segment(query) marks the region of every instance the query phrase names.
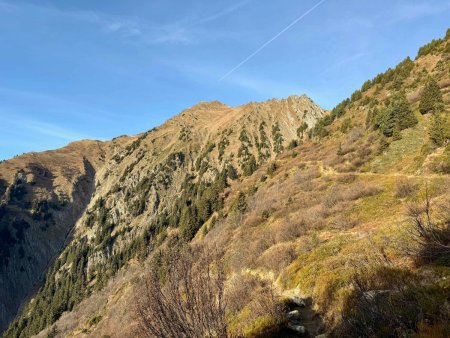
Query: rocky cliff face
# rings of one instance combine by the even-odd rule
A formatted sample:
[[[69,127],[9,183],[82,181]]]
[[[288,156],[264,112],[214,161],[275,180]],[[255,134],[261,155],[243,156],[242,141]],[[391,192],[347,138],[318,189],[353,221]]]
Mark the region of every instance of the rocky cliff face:
[[[233,108],[217,102],[205,102],[189,108],[159,127],[136,137],[123,137],[107,142],[83,141],[54,152],[26,154],[0,164],[1,200],[0,229],[2,233],[0,245],[0,328],[4,329],[19,309],[38,289],[42,284],[53,291],[44,296],[42,288],[30,306],[40,308],[39,312],[50,312],[44,319],[37,317],[20,329],[27,334],[35,333],[54,321],[62,311],[69,309],[89,294],[102,288],[115,272],[137,254],[145,256],[151,248],[153,237],[158,235],[159,229],[170,223],[186,222],[184,232],[194,234],[200,224],[190,224],[183,214],[183,193],[188,185],[197,186],[210,185],[226,172],[233,177],[239,172],[249,176],[261,164],[273,158],[290,144],[291,140],[298,140],[306,128],[311,128],[326,112],[305,96],[294,96],[284,100],[273,100]],[[54,295],[55,288],[71,288],[63,295]],[[212,205],[207,205],[205,215],[196,217],[206,220]],[[210,197],[207,203],[218,203]],[[221,194],[222,187],[213,193]],[[83,258],[76,260],[81,251]],[[74,271],[77,263],[79,271]]]
[[[72,239],[74,226],[85,210],[95,189],[95,172],[104,164],[108,151],[106,143],[91,141],[83,141],[72,144],[61,150],[28,154],[0,163],[0,180],[2,187],[0,194],[0,316],[0,328],[5,329],[20,307],[42,285],[42,278],[57,256]]]

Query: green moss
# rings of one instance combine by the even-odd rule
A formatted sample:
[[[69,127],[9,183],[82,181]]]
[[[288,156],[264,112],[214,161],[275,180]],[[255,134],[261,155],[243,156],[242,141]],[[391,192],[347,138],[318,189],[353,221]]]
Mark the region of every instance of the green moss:
[[[275,318],[267,315],[259,317],[250,324],[244,328],[244,337],[249,338],[261,338],[265,337],[268,338],[272,337],[276,337],[280,329],[280,322]]]

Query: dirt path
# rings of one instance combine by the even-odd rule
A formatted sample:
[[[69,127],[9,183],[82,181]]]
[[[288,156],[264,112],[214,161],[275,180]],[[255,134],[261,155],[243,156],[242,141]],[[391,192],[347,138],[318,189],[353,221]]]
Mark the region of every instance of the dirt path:
[[[412,179],[412,178],[435,179],[449,177],[449,175],[441,174],[443,175],[437,174],[433,174],[421,175],[413,174],[391,173],[387,174],[370,172],[337,172],[333,167],[324,165],[323,161],[319,160],[315,161],[307,161],[301,162],[308,165],[313,165],[318,166],[320,172],[322,176],[345,176],[349,175],[364,176],[387,177],[385,178],[395,177]]]

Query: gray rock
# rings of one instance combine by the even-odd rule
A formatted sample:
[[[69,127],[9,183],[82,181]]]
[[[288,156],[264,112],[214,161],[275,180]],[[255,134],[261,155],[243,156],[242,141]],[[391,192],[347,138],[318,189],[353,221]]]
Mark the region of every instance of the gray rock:
[[[307,333],[307,331],[305,327],[300,325],[288,324],[287,327],[291,330],[295,332],[301,336],[305,336]]]
[[[304,300],[299,297],[293,297],[291,300],[293,303],[299,307],[303,308],[307,306],[306,305],[304,301]]]
[[[300,314],[298,310],[294,310],[287,313],[287,318],[290,320],[300,320]]]

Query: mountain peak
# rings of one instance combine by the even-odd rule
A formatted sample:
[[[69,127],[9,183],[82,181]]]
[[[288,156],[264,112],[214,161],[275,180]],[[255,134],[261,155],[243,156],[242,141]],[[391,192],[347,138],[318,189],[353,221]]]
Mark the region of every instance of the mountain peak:
[[[214,101],[202,101],[194,105],[187,109],[186,110],[194,111],[199,110],[213,110],[226,108],[230,108],[231,107],[217,100],[212,100]]]

